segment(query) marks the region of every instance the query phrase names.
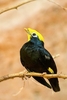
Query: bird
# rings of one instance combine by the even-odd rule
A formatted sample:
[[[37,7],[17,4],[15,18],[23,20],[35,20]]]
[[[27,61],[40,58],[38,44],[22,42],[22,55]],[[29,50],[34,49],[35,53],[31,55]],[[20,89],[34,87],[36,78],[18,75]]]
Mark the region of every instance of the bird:
[[[20,49],[20,59],[21,63],[29,72],[33,72],[44,73],[44,72],[48,74],[57,74],[57,67],[55,62],[52,56],[49,52],[44,46],[44,36],[43,38],[42,34],[35,30],[31,28],[25,28],[23,29],[27,32],[28,40],[27,42],[23,44],[23,45]],[[55,92],[59,92],[60,90],[59,82],[58,78],[52,78],[48,79],[48,83],[43,77],[39,77],[33,76],[34,79],[43,85],[49,88],[50,89],[51,89]]]

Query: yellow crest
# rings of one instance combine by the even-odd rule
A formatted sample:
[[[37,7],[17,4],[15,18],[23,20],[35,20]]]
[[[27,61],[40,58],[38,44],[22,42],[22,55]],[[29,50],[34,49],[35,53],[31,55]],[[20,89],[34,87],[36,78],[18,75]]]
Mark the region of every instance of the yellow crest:
[[[29,41],[33,33],[34,33],[38,36],[39,40],[44,42],[44,38],[43,37],[40,33],[33,29],[29,28],[24,28],[25,30],[28,34],[28,41]]]

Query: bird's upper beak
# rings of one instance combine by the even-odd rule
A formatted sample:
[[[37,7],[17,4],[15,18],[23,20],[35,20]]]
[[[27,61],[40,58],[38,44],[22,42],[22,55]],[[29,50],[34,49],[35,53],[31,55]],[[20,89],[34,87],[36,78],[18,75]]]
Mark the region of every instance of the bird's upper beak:
[[[31,37],[32,35],[29,30],[28,28],[24,28],[25,32],[26,31]]]
[[[28,33],[28,29],[26,28],[23,29]]]
[[[24,29],[28,34],[28,42],[32,36],[31,32],[30,32],[29,28],[24,28]]]

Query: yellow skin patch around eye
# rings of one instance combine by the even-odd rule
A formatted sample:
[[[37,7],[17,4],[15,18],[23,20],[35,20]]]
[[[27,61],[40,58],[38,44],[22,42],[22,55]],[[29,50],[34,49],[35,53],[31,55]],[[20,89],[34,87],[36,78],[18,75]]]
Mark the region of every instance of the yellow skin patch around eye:
[[[28,41],[29,41],[33,33],[34,33],[38,36],[39,40],[44,42],[44,38],[43,37],[40,33],[33,29],[29,28],[24,28],[25,30],[28,34]]]
[[[48,71],[53,74],[54,72],[49,66]]]

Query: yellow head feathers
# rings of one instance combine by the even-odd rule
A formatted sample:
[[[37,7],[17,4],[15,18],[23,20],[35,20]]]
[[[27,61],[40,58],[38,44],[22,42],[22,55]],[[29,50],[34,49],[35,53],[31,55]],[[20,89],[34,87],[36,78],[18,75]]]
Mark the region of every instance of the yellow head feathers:
[[[28,42],[33,34],[34,33],[38,36],[39,40],[44,42],[44,38],[43,37],[40,33],[33,29],[29,28],[24,28],[25,30],[28,34]]]

